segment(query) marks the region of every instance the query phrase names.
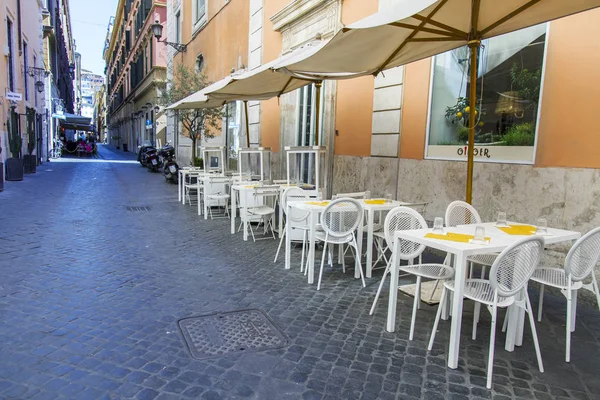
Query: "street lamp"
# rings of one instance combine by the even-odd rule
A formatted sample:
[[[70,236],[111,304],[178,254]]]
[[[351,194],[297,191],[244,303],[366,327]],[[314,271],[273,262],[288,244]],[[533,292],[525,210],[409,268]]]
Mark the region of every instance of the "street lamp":
[[[44,90],[44,83],[41,81],[36,81],[34,85],[38,93],[42,93]]]
[[[187,45],[178,43],[169,42],[165,40],[161,41],[160,39],[162,36],[163,27],[158,20],[155,20],[155,23],[151,25],[152,30],[155,37],[159,43],[164,43],[171,46],[177,50],[179,52],[186,52],[187,48]]]

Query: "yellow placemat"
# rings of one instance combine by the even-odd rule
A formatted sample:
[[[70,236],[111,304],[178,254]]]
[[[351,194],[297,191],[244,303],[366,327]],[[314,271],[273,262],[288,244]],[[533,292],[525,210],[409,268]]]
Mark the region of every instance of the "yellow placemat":
[[[386,200],[384,199],[367,199],[369,200],[365,200],[363,201],[367,204],[374,205],[381,205],[386,203]]]
[[[329,201],[309,201],[305,203],[307,204],[321,206],[325,206],[329,204]]]
[[[536,230],[536,227],[529,225],[510,225],[506,227],[496,227],[499,229],[508,234],[513,235],[531,235],[535,234]]]
[[[259,186],[257,185],[246,185],[243,187],[248,188],[255,188]]]
[[[430,238],[458,242],[467,243],[475,237],[472,235],[457,233],[447,232],[449,233],[443,234],[427,233],[424,238]],[[490,241],[490,237],[485,237],[486,241]]]

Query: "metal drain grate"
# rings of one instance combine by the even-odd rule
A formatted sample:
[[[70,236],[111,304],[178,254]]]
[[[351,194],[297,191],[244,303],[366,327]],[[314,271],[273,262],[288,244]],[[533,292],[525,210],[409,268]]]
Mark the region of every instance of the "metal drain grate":
[[[192,356],[197,359],[201,359],[238,353],[253,352],[284,347],[287,343],[286,337],[270,320],[262,311],[255,309],[249,309],[181,319],[178,323]]]
[[[127,211],[133,211],[131,212],[140,211],[150,211],[152,207],[148,206],[128,206],[126,207]]]

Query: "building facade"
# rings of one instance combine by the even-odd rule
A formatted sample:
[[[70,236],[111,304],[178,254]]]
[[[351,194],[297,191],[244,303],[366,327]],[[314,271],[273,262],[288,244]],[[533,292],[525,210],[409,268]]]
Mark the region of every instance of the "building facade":
[[[95,126],[94,112],[96,97],[96,93],[99,92],[104,84],[104,80],[103,76],[95,74],[91,71],[82,69],[81,74],[81,93],[80,102],[81,106],[80,115],[91,118],[91,124]]]
[[[60,137],[59,117],[63,112],[74,113],[75,99],[74,86],[75,56],[68,0],[44,0],[45,10],[43,14],[43,61],[47,74],[45,81],[45,98],[47,137],[44,147],[45,156],[47,160],[49,150]]]
[[[28,144],[27,126],[33,126],[35,131],[35,141],[32,154],[36,154],[40,162],[44,156],[44,147],[47,142],[47,114],[45,108],[47,83],[45,79],[47,69],[45,63],[42,36],[42,13],[46,7],[43,1],[31,1],[27,8],[18,0],[9,0],[1,2],[0,15],[3,26],[0,30],[0,42],[2,46],[3,58],[0,62],[0,147],[2,151],[0,157],[0,162],[13,156],[10,151],[7,128],[7,124],[13,121],[23,140],[20,156],[28,153]]]
[[[165,118],[160,112],[158,101],[160,83],[166,79],[166,63],[165,54],[158,49],[162,46],[153,36],[151,26],[156,21],[166,22],[166,2],[157,0],[119,0],[109,41],[104,53],[106,64],[105,73],[106,77],[107,119],[108,138],[117,145],[136,151],[137,146],[145,142],[156,144],[165,142]]]
[[[171,46],[160,47],[168,60],[167,76],[169,80],[173,78],[173,72],[178,65],[183,65],[197,73],[205,74],[209,82],[217,81],[236,71],[248,68],[249,60],[248,55],[250,20],[250,9],[255,2],[246,0],[169,0],[167,7],[168,13],[166,31],[167,41],[186,45],[185,51],[179,51]],[[241,102],[236,102],[229,105],[227,116],[222,122],[220,131],[213,132],[215,137],[195,144],[199,147],[205,145],[220,145],[227,146],[230,159],[235,159],[243,130],[243,116]],[[175,113],[169,113],[167,128],[167,140],[176,145],[178,161],[182,166],[191,164],[192,142],[178,123]],[[258,144],[258,135],[253,135],[253,143]]]

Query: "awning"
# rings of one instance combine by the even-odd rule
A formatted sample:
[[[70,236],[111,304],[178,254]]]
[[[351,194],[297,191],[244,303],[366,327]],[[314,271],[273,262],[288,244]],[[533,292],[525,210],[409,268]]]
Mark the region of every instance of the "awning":
[[[291,74],[336,79],[335,75],[341,72],[352,73],[357,75],[376,74],[383,70],[403,65],[457,48],[466,44],[473,39],[481,40],[507,33],[594,8],[600,7],[600,0],[412,0],[400,0],[372,15],[347,26],[341,30],[318,52],[312,56],[280,68]],[[472,21],[476,21],[476,26],[472,27]],[[474,27],[477,33],[471,32]],[[476,10],[472,9],[477,4]]]
[[[209,99],[205,93],[209,91],[216,90],[224,86],[232,80],[231,76],[228,76],[206,87],[201,90],[190,95],[172,104],[165,109],[169,110],[188,109],[210,108],[222,106],[226,103],[225,101],[216,99]]]
[[[82,130],[87,131],[91,131],[95,129],[91,124],[91,118],[73,114],[67,113],[61,114],[53,114],[53,118],[54,117],[59,119],[60,126],[66,129]]]
[[[276,72],[275,69],[287,66],[288,64],[297,62],[313,55],[323,47],[324,42],[320,41],[307,44],[268,63],[262,65],[250,71],[237,75],[231,76],[230,81],[220,89],[205,92],[209,98],[229,101],[240,100],[248,101],[265,100],[287,93],[320,79],[309,77],[292,76]]]

